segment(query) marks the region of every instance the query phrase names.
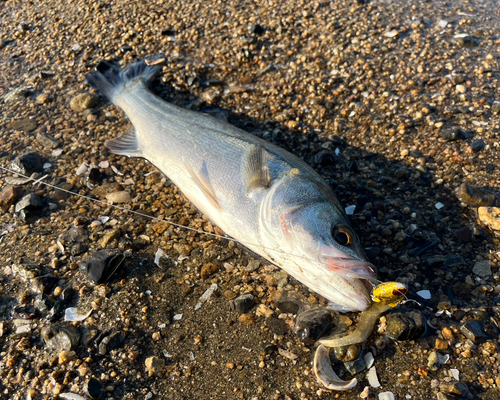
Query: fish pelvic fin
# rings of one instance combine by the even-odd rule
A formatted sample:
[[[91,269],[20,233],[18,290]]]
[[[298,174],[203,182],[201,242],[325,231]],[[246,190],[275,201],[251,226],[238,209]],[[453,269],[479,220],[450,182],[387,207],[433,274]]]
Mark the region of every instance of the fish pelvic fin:
[[[184,160],[183,163],[184,167],[190,175],[193,181],[200,191],[204,194],[205,198],[211,205],[217,209],[221,209],[222,208],[218,200],[210,181],[205,162],[199,172],[195,171],[193,167]]]
[[[247,194],[258,188],[267,188],[270,183],[269,167],[268,166],[266,151],[264,147],[259,145],[253,145],[244,159],[244,170],[245,182],[247,190]]]
[[[105,146],[114,154],[123,155],[131,157],[143,157],[143,154],[138,142],[135,132],[134,128],[131,128],[128,132],[114,139],[108,140],[105,142]]]
[[[87,83],[92,87],[113,103],[117,93],[118,95],[125,86],[139,79],[143,79],[146,83],[153,78],[160,68],[160,64],[164,61],[164,57],[158,55],[157,57],[136,62],[129,65],[122,69],[104,60],[100,61],[93,72],[89,73],[86,77]]]

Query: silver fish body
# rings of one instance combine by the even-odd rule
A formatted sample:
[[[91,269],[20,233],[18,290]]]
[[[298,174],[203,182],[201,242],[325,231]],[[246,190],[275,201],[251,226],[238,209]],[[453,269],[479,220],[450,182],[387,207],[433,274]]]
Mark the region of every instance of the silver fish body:
[[[87,78],[89,83],[123,110],[133,125],[132,131],[105,144],[115,153],[130,156],[144,157],[162,171],[204,215],[231,237],[283,269],[300,281],[330,301],[334,308],[341,310],[366,310],[370,305],[369,282],[375,275],[375,267],[366,261],[358,239],[352,230],[341,206],[327,183],[306,163],[283,149],[224,122],[204,114],[180,108],[154,95],[145,84],[157,71],[157,66],[149,66],[143,61],[131,65],[121,70],[102,62]]]

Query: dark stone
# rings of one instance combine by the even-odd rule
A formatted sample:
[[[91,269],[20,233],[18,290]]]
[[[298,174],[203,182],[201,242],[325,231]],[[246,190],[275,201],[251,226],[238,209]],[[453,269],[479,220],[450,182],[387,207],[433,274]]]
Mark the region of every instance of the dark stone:
[[[448,141],[453,141],[466,139],[467,135],[460,128],[454,127],[456,128],[444,129],[439,131],[439,136],[444,139]]]
[[[46,318],[50,321],[54,321],[58,320],[62,317],[64,309],[64,306],[62,301],[56,300],[58,301],[55,301],[54,305],[49,312]]]
[[[461,84],[465,82],[466,80],[465,76],[460,74],[457,74],[454,78],[454,80],[453,78],[455,84]]]
[[[47,346],[52,350],[63,351],[61,350],[69,351],[74,349],[78,346],[80,339],[80,335],[76,327],[72,325],[48,325],[41,329],[41,335]]]
[[[250,31],[251,34],[260,35],[264,34],[265,32],[265,28],[259,24],[256,24],[252,26],[249,31]]]
[[[115,350],[122,347],[124,342],[124,339],[121,333],[122,332],[114,332],[109,335],[104,337],[100,342],[98,346],[100,355],[104,355],[108,353],[107,352],[114,350]]]
[[[415,340],[419,338],[425,333],[427,324],[426,323],[426,318],[421,311],[408,309],[410,310],[402,310],[394,311],[386,316],[386,335],[393,340],[400,341]]]
[[[76,291],[71,287],[67,287],[67,288],[63,290],[60,296],[61,300],[66,304],[67,304],[71,303],[76,293]]]
[[[84,242],[88,240],[88,233],[86,229],[81,226],[73,226],[60,236],[60,239],[64,241],[66,244],[75,243],[79,243]]]
[[[265,324],[272,332],[278,335],[282,335],[286,334],[289,330],[288,324],[282,319],[281,319],[274,317],[270,317],[266,319]]]
[[[467,36],[463,36],[456,38],[455,39],[457,43],[460,47],[474,47],[478,45],[478,40],[473,37],[469,35],[465,35]]]
[[[362,348],[362,344],[358,343],[359,344],[355,344],[333,348],[332,351],[334,358],[339,361],[346,363],[347,362],[351,362],[357,360],[360,356]]]
[[[44,275],[42,276],[38,276],[31,280],[31,290],[36,293],[50,294],[58,282],[57,278],[51,275]]]
[[[19,319],[30,320],[36,318],[38,314],[37,310],[33,305],[30,305],[26,306],[20,306],[16,307],[13,309],[11,314],[13,319]]]
[[[466,264],[466,260],[465,259],[462,255],[456,254],[449,254],[445,256],[445,260],[443,264],[444,269],[445,268],[450,268],[459,267]]]
[[[223,81],[216,79],[210,79],[206,81],[205,84],[208,87],[220,87],[225,85],[224,81]]]
[[[35,119],[32,119],[28,117],[12,121],[7,126],[9,129],[27,132],[29,132],[37,128],[38,125]]]
[[[105,250],[107,249],[97,251],[81,262],[80,267],[81,273],[91,280],[98,284],[106,282],[116,271],[123,263],[125,258],[123,254],[114,250]]]
[[[289,298],[285,298],[283,299],[279,299],[276,303],[277,308],[284,313],[295,314],[297,314],[301,306],[301,303],[297,300]]]
[[[467,322],[460,327],[460,332],[469,339],[475,343],[486,340],[487,339],[491,339],[491,336],[486,333],[484,325],[481,321],[476,320],[472,320]]]
[[[483,206],[488,207],[500,207],[500,196],[497,194],[485,188],[473,186],[463,182],[458,191],[458,198],[469,206],[475,208]]]
[[[348,170],[352,172],[359,172],[359,169],[358,164],[354,159],[353,161],[349,161],[347,165]]]
[[[425,260],[430,267],[437,267],[443,264],[445,260],[445,257],[441,255],[432,255],[427,257],[426,256]]]
[[[16,203],[15,207],[15,211],[16,213],[20,213],[22,211],[29,211],[37,209],[42,207],[42,203],[41,199],[37,194],[33,193],[29,193],[24,196]]]
[[[474,152],[478,152],[482,150],[485,147],[486,143],[481,139],[476,139],[478,140],[474,140],[470,145],[470,149]]]
[[[84,253],[86,250],[87,252],[88,247],[87,245],[80,243],[75,243],[71,248],[71,255],[75,256]]]
[[[327,309],[323,308],[314,308],[303,312],[298,315],[295,322],[294,333],[307,345],[312,345],[317,340],[323,336],[324,334],[330,327],[332,316],[331,312]]]
[[[364,370],[366,367],[365,363],[362,357],[360,357],[355,360],[346,362],[344,364],[345,367],[351,375],[355,375]]]
[[[101,382],[94,378],[91,378],[87,383],[87,392],[91,399],[100,399],[104,397],[105,393],[105,391]]]
[[[336,157],[335,153],[327,150],[323,150],[319,152],[314,156],[314,162],[316,165],[325,167],[335,165],[336,163]]]
[[[101,178],[101,171],[98,169],[100,168],[91,168],[88,175],[88,180],[93,183],[97,183]]]
[[[240,314],[242,314],[251,309],[255,304],[254,296],[252,294],[248,293],[247,293],[236,298],[230,302],[231,308],[236,311]]]
[[[39,295],[35,296],[34,303],[34,307],[38,310],[43,313],[47,313],[53,307],[54,303],[54,302],[45,295],[43,294],[37,294]]]
[[[19,156],[12,162],[11,166],[13,170],[22,174],[26,175],[30,175],[36,172],[42,172],[45,161],[43,157],[38,154],[34,152],[29,152]]]

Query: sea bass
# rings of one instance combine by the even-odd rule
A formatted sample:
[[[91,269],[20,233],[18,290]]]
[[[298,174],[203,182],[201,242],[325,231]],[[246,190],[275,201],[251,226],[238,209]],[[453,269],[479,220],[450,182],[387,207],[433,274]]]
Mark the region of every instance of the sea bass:
[[[133,126],[131,131],[115,139],[107,141],[106,145],[113,153],[133,157],[143,157],[162,171],[205,216],[227,234],[254,252],[280,267],[311,289],[329,300],[332,308],[342,311],[363,311],[371,306],[370,291],[376,272],[375,267],[366,260],[358,237],[353,231],[337,198],[325,180],[302,160],[281,148],[224,122],[202,113],[186,110],[165,101],[151,92],[147,85],[161,67],[147,60],[133,63],[122,70],[102,60],[86,78],[90,85],[124,111]]]

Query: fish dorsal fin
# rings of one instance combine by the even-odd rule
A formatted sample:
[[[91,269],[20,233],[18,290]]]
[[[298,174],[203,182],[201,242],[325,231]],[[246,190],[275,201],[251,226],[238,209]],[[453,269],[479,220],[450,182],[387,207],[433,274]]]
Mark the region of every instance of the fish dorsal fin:
[[[268,165],[266,151],[264,147],[260,145],[253,145],[246,156],[244,162],[244,172],[245,182],[247,190],[247,194],[258,188],[267,188],[270,183],[270,178]]]
[[[199,172],[196,172],[193,167],[184,160],[183,164],[186,170],[187,170],[196,186],[201,190],[205,197],[214,208],[221,209],[221,206],[214,191],[209,179],[208,174],[208,170],[204,161],[202,167]]]
[[[114,154],[123,155],[131,157],[143,157],[143,154],[138,143],[134,128],[131,128],[128,132],[114,139],[108,140],[105,142],[105,146]]]

